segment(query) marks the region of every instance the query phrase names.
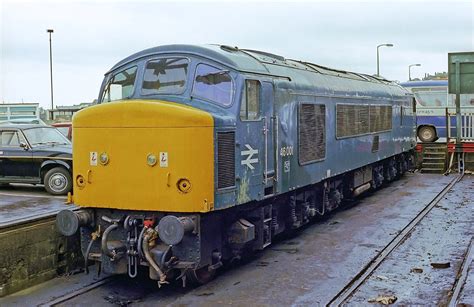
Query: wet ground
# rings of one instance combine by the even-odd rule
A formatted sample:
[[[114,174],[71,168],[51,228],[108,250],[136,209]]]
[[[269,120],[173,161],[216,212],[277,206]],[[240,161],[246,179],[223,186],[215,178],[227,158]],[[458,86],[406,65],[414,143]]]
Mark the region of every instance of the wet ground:
[[[215,280],[204,286],[184,289],[176,284],[157,289],[155,283],[139,280],[131,281],[126,278],[113,278],[111,282],[69,301],[63,305],[171,305],[175,306],[182,305],[204,306],[221,304],[230,305],[302,305],[323,305],[332,299],[355,275],[417,215],[453,177],[415,173],[407,175],[402,179],[366,197],[323,220],[315,223],[300,231],[294,236],[280,240],[247,262],[222,271]],[[376,274],[382,278],[383,283],[370,279],[367,288],[361,287],[353,298],[355,303],[365,305],[370,298],[387,290],[397,291],[396,285],[409,281],[412,286],[400,288],[400,301],[412,303],[431,304],[440,299],[439,293],[444,291],[449,284],[448,280],[456,268],[456,264],[472,233],[472,213],[474,205],[472,191],[474,180],[473,176],[464,178],[461,186],[448,195],[450,199],[444,200],[423,226],[415,230],[426,241],[419,246],[414,235],[402,245],[404,251],[394,251],[386,265],[382,264]],[[62,277],[0,300],[0,305],[36,305],[64,295],[93,281],[95,276],[79,274],[74,276]],[[430,263],[448,261],[453,264],[450,269],[439,272],[429,268]],[[462,295],[470,296],[474,289],[471,275]],[[413,266],[419,266],[425,271],[407,279]],[[422,283],[426,277],[431,281],[431,292],[426,292]],[[445,244],[435,244],[438,239]],[[380,292],[380,287],[388,287]],[[419,291],[411,288],[421,287]],[[427,275],[433,272],[439,275]]]
[[[16,185],[0,186],[0,227],[10,226],[10,225],[44,217],[50,215],[54,214],[59,211],[66,208],[72,207],[65,205],[66,197],[62,196],[53,196],[46,193],[43,186],[26,185],[20,184],[14,184]]]
[[[397,298],[397,302],[402,305],[445,305],[449,303],[448,299],[463,261],[471,239],[474,234],[474,177],[466,177],[449,192],[445,196],[416,227],[409,238],[393,251],[362,287],[355,294],[349,301],[349,304],[363,304],[370,298],[393,295]],[[473,303],[473,298],[471,297],[468,302]],[[468,301],[460,301],[467,304]]]

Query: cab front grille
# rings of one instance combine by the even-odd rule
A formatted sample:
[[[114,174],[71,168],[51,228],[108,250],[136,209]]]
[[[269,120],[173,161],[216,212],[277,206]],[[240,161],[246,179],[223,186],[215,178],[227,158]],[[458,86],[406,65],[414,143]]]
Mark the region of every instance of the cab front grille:
[[[235,185],[235,132],[231,131],[232,132],[218,132],[217,135],[217,188],[220,189],[231,187]]]

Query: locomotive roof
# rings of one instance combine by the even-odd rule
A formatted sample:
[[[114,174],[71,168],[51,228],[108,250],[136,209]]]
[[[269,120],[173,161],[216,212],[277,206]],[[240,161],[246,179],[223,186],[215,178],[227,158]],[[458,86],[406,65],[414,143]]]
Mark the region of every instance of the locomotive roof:
[[[311,63],[302,61],[287,59],[281,56],[261,51],[247,49],[243,49],[222,45],[191,45],[177,44],[175,45],[167,45],[155,47],[143,50],[128,57],[119,62],[110,69],[112,71],[128,63],[138,59],[159,54],[186,54],[198,56],[211,59],[239,71],[260,74],[264,74],[285,77],[279,69],[274,69],[275,66],[286,68],[303,70],[319,74],[328,75],[381,84],[394,84],[394,83],[379,76],[373,76],[341,70],[334,69]]]

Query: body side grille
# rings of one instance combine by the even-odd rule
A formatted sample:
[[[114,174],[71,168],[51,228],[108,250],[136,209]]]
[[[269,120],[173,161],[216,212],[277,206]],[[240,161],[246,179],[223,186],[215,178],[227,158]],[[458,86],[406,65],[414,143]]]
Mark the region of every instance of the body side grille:
[[[219,189],[231,187],[235,185],[235,132],[231,131],[232,132],[218,132],[217,135],[217,188]]]

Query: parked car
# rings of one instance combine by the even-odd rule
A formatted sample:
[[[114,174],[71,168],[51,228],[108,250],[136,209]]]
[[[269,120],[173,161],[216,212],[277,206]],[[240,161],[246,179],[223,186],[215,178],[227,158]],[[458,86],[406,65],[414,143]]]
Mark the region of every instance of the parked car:
[[[71,142],[54,127],[32,124],[16,125],[9,124],[5,125],[0,125],[0,184],[17,183],[44,184],[45,189],[51,194],[56,195],[64,195],[71,191],[72,187],[72,147]]]
[[[56,128],[65,136],[70,140],[72,140],[72,123],[70,122],[64,122],[60,123],[55,123],[51,125]]]
[[[22,118],[15,118],[17,119],[13,119],[0,121],[0,125],[13,124],[39,124],[44,126],[47,125],[44,121],[40,119]]]

